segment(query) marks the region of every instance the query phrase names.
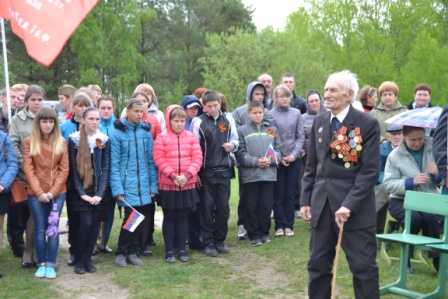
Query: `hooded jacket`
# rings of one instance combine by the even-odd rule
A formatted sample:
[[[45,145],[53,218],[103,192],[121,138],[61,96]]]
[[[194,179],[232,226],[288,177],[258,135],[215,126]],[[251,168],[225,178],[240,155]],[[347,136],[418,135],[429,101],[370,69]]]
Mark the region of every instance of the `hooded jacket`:
[[[176,191],[195,189],[198,182],[197,176],[202,164],[202,152],[198,140],[192,133],[185,129],[179,133],[175,133],[172,129],[170,123],[170,112],[179,105],[172,105],[167,108],[165,116],[167,127],[167,131],[158,136],[154,145],[154,160],[158,170],[158,181],[160,190]],[[173,177],[184,174],[189,181],[181,188],[176,185],[173,181]]]
[[[244,105],[240,106],[233,111],[232,114],[233,117],[237,126],[238,127],[247,123],[249,120],[247,111],[248,105],[251,102],[253,93],[256,87],[262,87],[265,93],[265,96],[263,100],[263,104],[266,109],[267,103],[266,104],[267,98],[267,93],[266,89],[262,83],[255,81],[250,83],[247,87],[246,94],[246,102]]]
[[[384,106],[382,102],[379,103],[378,106],[373,109],[370,113],[370,115],[378,120],[380,127],[381,140],[385,140],[386,129],[386,125],[385,121],[390,118],[402,112],[407,111],[407,108],[405,107],[397,100],[393,108],[387,110]]]
[[[115,122],[113,131],[110,137],[111,141],[111,159],[110,184],[113,196],[123,195],[126,201],[132,206],[141,206],[149,204],[152,202],[151,194],[157,193],[157,178],[156,169],[153,160],[152,148],[153,143],[148,126],[142,123],[136,124],[131,123],[126,119],[120,119]],[[124,203],[118,201],[119,205],[124,206]]]
[[[194,95],[185,95],[187,96],[183,96],[181,101],[181,105],[184,109],[185,110],[192,104],[198,104],[198,114],[196,115],[201,115],[202,113],[202,106],[200,102],[196,96]],[[189,131],[192,131],[192,119],[188,119],[187,117],[185,128]],[[166,123],[167,127],[169,126],[169,123]]]
[[[239,143],[240,145],[237,154],[237,159],[239,167],[239,172],[241,181],[243,184],[261,181],[277,181],[277,164],[281,158],[278,146],[277,138],[278,134],[277,129],[271,125],[268,121],[264,120],[260,126],[257,125],[251,121],[238,129]],[[273,160],[270,167],[266,168],[258,168],[258,159],[266,156],[267,152],[272,147],[274,149],[274,153],[276,157],[277,163]]]

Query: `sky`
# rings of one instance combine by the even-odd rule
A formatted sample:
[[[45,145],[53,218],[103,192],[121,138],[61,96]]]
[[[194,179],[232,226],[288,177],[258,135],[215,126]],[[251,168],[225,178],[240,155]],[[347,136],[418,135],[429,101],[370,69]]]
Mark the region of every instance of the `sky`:
[[[251,9],[255,10],[252,16],[253,21],[257,27],[257,30],[261,30],[268,26],[272,26],[276,30],[281,30],[285,27],[287,20],[288,15],[296,10],[303,2],[303,0],[243,0],[243,3]]]

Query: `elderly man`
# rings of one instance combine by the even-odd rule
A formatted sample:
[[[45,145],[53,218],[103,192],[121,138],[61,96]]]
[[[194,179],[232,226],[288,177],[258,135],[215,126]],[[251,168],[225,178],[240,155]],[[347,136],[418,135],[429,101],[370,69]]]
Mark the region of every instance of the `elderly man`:
[[[342,243],[353,277],[353,284],[356,298],[360,299],[379,298],[378,271],[375,259],[376,253],[375,224],[376,226],[374,186],[377,180],[379,165],[379,140],[380,132],[378,122],[368,115],[353,108],[351,103],[358,90],[358,83],[355,75],[347,70],[330,75],[325,85],[324,101],[328,112],[323,112],[316,117],[311,132],[307,162],[302,184],[301,213],[304,219],[311,222],[312,230],[310,245],[310,258],[308,266],[309,276],[309,298],[330,298],[332,273],[331,272],[339,230],[344,228]]]
[[[273,87],[272,89],[273,81],[272,76],[266,73],[262,73],[257,79],[257,81],[262,83],[266,90],[266,101],[265,108],[268,110],[272,109],[273,105],[272,95]]]

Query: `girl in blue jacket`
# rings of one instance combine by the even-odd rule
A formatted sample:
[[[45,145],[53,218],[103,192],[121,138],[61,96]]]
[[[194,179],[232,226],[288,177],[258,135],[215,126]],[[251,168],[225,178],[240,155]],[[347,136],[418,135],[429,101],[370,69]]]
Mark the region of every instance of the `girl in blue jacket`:
[[[127,105],[126,118],[118,120],[114,123],[115,128],[111,135],[111,166],[110,183],[112,194],[118,201],[119,206],[124,207],[125,215],[123,221],[123,225],[126,223],[132,211],[131,206],[146,217],[133,233],[122,228],[119,236],[116,261],[117,266],[125,266],[129,263],[138,266],[144,265],[137,254],[146,243],[147,239],[150,219],[151,215],[150,210],[150,205],[152,201],[152,197],[157,193],[157,179],[156,170],[152,155],[152,149],[153,143],[149,127],[142,122],[144,109],[141,101],[134,99],[130,99]]]

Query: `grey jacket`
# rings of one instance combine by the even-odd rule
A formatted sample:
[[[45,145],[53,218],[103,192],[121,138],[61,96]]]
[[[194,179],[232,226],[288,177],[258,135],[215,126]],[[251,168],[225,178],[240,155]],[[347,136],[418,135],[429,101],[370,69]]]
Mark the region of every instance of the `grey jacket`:
[[[30,136],[32,131],[35,115],[31,113],[28,109],[24,109],[20,111],[12,118],[9,130],[9,134],[12,141],[16,149],[19,163],[23,162],[22,161],[22,145],[23,141],[26,137]]]
[[[424,185],[412,186],[411,179],[421,172],[426,172],[429,163],[434,161],[432,145],[430,139],[426,137],[423,153],[422,169],[420,170],[418,165],[414,158],[408,151],[403,143],[389,154],[386,162],[384,174],[384,184],[387,191],[392,197],[402,199],[407,189],[408,190],[412,190],[433,193],[439,193],[437,183],[437,179],[433,177],[430,182]]]
[[[283,157],[291,154],[297,159],[300,155],[302,151],[305,139],[305,134],[303,124],[303,119],[301,113],[298,109],[292,108],[291,107],[287,108],[274,107],[273,109],[268,112],[268,116],[273,119],[278,130],[280,147],[280,151]]]
[[[258,168],[258,159],[265,156],[271,144],[275,153],[277,161],[280,161],[280,152],[278,151],[277,134],[277,129],[271,125],[268,121],[264,121],[259,128],[254,123],[250,122],[242,126],[238,129],[239,143],[239,149],[237,153],[237,159],[239,167],[239,172],[241,181],[243,184],[261,181],[277,181],[277,163],[273,160],[270,168]]]
[[[265,95],[266,95],[266,90],[264,86],[260,82],[254,81],[249,84],[246,91],[246,103],[243,105],[236,108],[232,113],[232,115],[234,119],[237,126],[238,127],[239,127],[245,124],[249,121],[247,110],[248,106],[248,104],[251,101],[253,92],[256,87],[262,87],[265,91]],[[267,107],[267,97],[265,96],[263,102],[264,107]]]

